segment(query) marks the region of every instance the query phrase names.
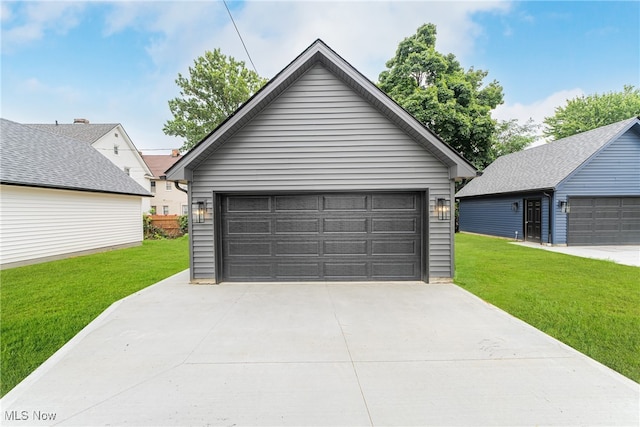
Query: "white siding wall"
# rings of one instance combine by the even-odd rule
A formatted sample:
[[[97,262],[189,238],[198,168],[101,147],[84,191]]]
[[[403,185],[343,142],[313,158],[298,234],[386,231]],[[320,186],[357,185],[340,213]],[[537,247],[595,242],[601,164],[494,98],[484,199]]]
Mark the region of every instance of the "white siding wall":
[[[156,206],[156,214],[161,215],[163,214],[163,206],[169,206],[169,215],[183,215],[183,206],[187,207],[188,204],[187,199],[187,194],[181,191],[176,188],[173,181],[159,180],[154,180],[156,183],[156,188],[155,192],[150,200],[150,206]],[[170,185],[170,189],[167,191],[167,181]],[[181,184],[181,188],[186,188],[186,185]]]
[[[0,185],[0,264],[3,265],[84,251],[88,251],[115,246],[134,244],[143,240],[142,220],[140,215],[141,197],[73,191]]]
[[[299,192],[320,191],[375,190],[429,190],[430,263],[430,277],[452,277],[452,260],[451,223],[434,218],[435,199],[439,197],[453,198],[447,167],[414,141],[367,102],[322,66],[318,65],[311,69],[278,98],[193,172],[192,197],[199,200],[207,199],[208,213],[207,224],[195,224],[192,231],[193,245],[193,273],[195,279],[213,278],[214,246],[212,231],[212,191],[221,193],[240,191],[259,192],[294,191]]]
[[[128,168],[130,177],[136,181],[145,190],[150,191],[150,180],[147,174],[146,166],[141,157],[134,147],[127,139],[126,135],[121,127],[117,127],[93,143],[92,146],[99,152],[122,170]],[[142,201],[141,212],[146,213],[150,208],[150,198],[144,198]],[[114,146],[118,146],[118,154],[114,154]]]

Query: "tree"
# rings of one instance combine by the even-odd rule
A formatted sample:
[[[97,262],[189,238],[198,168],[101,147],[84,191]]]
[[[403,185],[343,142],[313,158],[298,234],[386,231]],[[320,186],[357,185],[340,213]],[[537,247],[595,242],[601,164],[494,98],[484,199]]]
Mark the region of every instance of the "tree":
[[[523,150],[540,136],[538,132],[540,125],[535,123],[531,118],[524,124],[520,124],[517,119],[513,119],[506,121],[500,121],[496,127],[496,132],[488,156],[488,162],[491,163],[497,158],[501,156]]]
[[[436,28],[434,24],[426,24],[418,28],[417,33],[401,41],[394,57],[386,63],[387,69],[379,75],[379,87],[417,119],[437,134],[447,143],[463,155],[477,167],[481,168],[487,164],[496,124],[490,114],[491,110],[503,102],[502,87],[495,81],[483,86],[487,72],[471,68],[465,72],[453,54],[443,55],[435,50]]]
[[[268,81],[261,77],[255,72],[247,69],[244,62],[235,60],[232,56],[226,57],[218,48],[213,51],[206,51],[204,55],[195,59],[193,67],[189,67],[189,79],[179,73],[175,82],[181,89],[179,97],[169,100],[169,107],[174,118],[166,122],[163,128],[163,132],[168,135],[178,136],[186,138],[180,150],[186,151],[190,149],[234,112]]]
[[[556,108],[554,116],[544,118],[544,123],[547,127],[544,131],[544,135],[559,139],[563,138],[640,115],[640,90],[631,85],[625,85],[622,92],[613,92],[577,97],[568,101],[565,106]]]

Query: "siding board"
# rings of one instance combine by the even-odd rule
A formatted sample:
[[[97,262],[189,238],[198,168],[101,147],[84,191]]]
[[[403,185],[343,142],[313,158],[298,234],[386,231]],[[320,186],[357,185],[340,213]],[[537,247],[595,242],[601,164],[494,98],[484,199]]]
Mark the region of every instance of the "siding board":
[[[97,250],[103,248],[140,243],[143,239],[142,223],[140,214],[141,198],[133,196],[1,185],[2,201],[0,209],[0,239],[2,246],[0,253],[0,264],[4,266],[16,263],[23,263],[44,258],[56,258],[73,253]]]
[[[193,199],[207,199],[210,206],[213,193],[256,192],[308,192],[368,190],[429,190],[430,197],[428,215],[430,224],[429,277],[452,277],[450,222],[437,221],[433,214],[434,200],[439,197],[452,198],[448,168],[350,88],[321,65],[316,65],[309,70],[247,124],[193,170],[191,190]],[[214,244],[211,234],[214,219],[208,215],[206,224],[195,224],[193,236],[194,278],[213,278]]]

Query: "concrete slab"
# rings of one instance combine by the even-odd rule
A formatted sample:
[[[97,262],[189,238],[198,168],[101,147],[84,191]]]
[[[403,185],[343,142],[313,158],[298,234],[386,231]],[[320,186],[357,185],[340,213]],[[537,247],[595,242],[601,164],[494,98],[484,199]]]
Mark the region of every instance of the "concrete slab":
[[[640,421],[640,386],[483,301],[456,286],[405,283],[333,284],[226,284],[215,286],[188,285],[188,272],[183,272],[115,304],[0,401],[2,425],[83,425],[485,425],[638,425]]]
[[[608,246],[550,246],[529,242],[514,242],[512,243],[527,247],[545,250],[574,256],[604,260],[610,261],[615,263],[632,266],[640,267],[640,245]]]

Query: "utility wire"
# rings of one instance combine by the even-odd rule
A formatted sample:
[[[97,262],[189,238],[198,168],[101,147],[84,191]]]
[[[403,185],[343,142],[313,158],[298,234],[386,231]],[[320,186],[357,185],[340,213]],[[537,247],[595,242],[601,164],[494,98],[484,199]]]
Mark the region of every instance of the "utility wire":
[[[253,67],[255,72],[259,74],[251,57],[243,39],[236,24],[234,19],[228,6],[226,0],[223,0],[223,2],[232,22],[239,37],[241,41],[245,51]]]

